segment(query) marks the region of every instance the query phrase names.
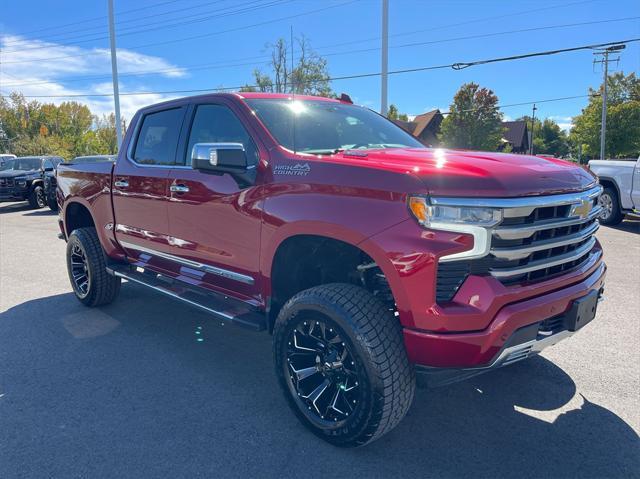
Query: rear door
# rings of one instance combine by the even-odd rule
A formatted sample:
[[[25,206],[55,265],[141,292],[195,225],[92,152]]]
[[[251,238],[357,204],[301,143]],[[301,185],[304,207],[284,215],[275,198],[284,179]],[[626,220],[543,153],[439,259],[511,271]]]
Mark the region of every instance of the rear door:
[[[113,184],[113,204],[116,222],[115,227],[116,237],[129,256],[158,269],[165,269],[161,255],[169,249],[169,227],[167,214],[168,192],[168,174],[175,165],[177,146],[187,108],[184,104],[170,107],[158,108],[145,111],[136,125],[136,129],[130,141],[128,150],[119,157],[114,169]]]
[[[170,172],[170,199],[168,204],[169,224],[173,243],[172,254],[182,259],[181,274],[191,277],[201,285],[239,297],[259,299],[258,284],[261,213],[259,196],[260,170],[255,185],[240,184],[231,174],[195,170],[190,167],[191,152],[195,143],[243,143],[251,169],[256,168],[261,155],[267,154],[240,119],[241,112],[233,110],[233,104],[221,100],[216,103],[194,104],[188,122],[190,128],[185,128],[184,143],[181,147],[179,165]]]

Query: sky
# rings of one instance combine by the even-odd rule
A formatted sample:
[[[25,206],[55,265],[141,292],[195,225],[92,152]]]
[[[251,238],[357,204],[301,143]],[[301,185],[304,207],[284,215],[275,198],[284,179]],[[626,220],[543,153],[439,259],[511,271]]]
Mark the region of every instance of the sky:
[[[225,88],[251,83],[254,68],[268,71],[269,44],[281,37],[304,35],[317,53],[325,57],[332,77],[377,73],[381,71],[381,0],[114,0],[120,93],[152,92],[148,94],[121,95],[121,107],[124,118],[131,118],[139,107],[190,94],[183,91]],[[478,0],[389,0],[389,71],[444,65],[636,38],[640,38],[640,0],[538,0],[534,1]],[[5,95],[15,90],[41,102],[79,101],[87,104],[95,114],[113,112],[111,69],[108,33],[107,0],[27,0],[0,0],[0,92]],[[388,97],[403,112],[414,115],[437,108],[446,112],[458,87],[471,80],[494,91],[501,105],[522,104],[501,109],[506,121],[532,112],[532,102],[537,101],[537,117],[552,118],[565,129],[586,104],[589,87],[597,88],[602,78],[602,66],[593,64],[593,51],[583,51],[475,66],[460,70],[447,68],[389,75]],[[356,103],[380,110],[380,76],[332,81],[336,93],[347,92]],[[640,42],[629,44],[609,70],[640,73]],[[543,101],[578,96],[560,101]]]

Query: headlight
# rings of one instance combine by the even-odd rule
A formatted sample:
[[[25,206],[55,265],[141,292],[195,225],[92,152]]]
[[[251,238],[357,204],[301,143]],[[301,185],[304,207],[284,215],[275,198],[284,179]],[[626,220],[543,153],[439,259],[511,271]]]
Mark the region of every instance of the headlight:
[[[471,259],[486,256],[490,248],[491,228],[499,223],[502,219],[502,210],[496,208],[468,206],[447,206],[430,204],[426,197],[418,196],[409,196],[409,209],[418,222],[425,228],[470,234],[474,237],[474,244],[471,250],[444,256],[439,261],[450,261],[460,259]]]

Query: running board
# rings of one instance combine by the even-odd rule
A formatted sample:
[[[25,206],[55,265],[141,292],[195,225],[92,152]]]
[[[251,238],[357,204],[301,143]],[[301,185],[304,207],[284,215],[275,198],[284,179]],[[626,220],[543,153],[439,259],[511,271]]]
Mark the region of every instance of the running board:
[[[107,273],[150,288],[165,295],[184,302],[212,314],[221,320],[228,321],[243,327],[256,331],[266,330],[266,319],[265,315],[257,311],[250,305],[245,304],[240,301],[204,289],[139,267],[134,267],[127,265],[108,265]]]

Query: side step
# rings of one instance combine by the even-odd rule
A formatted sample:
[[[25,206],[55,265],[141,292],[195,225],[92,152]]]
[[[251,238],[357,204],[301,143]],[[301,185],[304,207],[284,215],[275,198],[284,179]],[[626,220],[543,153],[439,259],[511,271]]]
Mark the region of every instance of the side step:
[[[212,314],[221,320],[228,321],[243,327],[256,331],[266,330],[266,318],[264,314],[255,310],[252,306],[220,294],[214,293],[178,280],[137,267],[126,265],[111,265],[107,267],[107,273],[150,288],[158,292],[179,300]]]

